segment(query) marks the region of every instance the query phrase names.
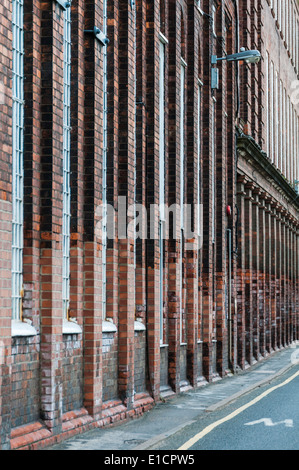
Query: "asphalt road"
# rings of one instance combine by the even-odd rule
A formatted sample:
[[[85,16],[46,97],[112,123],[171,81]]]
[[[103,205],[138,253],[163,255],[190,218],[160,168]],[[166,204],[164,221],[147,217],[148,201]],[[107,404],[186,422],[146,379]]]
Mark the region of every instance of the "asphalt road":
[[[205,415],[189,426],[155,446],[155,450],[184,450],[188,451],[201,450],[299,450],[299,366],[297,365],[274,381],[249,393],[222,409]]]

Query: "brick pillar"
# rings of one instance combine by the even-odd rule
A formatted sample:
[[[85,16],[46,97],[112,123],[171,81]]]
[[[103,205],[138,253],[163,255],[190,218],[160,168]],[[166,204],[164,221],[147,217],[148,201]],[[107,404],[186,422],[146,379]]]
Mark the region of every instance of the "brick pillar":
[[[285,213],[282,208],[281,231],[281,309],[280,307],[281,315],[281,326],[282,342],[282,346],[286,346],[286,311],[287,313],[286,304],[286,226]]]
[[[244,205],[245,205],[244,211],[245,213],[244,221],[245,225],[245,338],[246,360],[251,366],[253,363],[253,291],[252,287],[253,269],[253,262],[252,258],[253,246],[252,240],[253,236],[252,221],[252,201],[253,203],[252,192],[253,184],[250,182],[245,185],[246,193]]]
[[[289,224],[289,344],[291,344],[293,340],[293,312],[294,314],[293,305],[293,298],[294,290],[293,285],[294,281],[293,266],[293,227],[292,223],[293,221],[291,217]]]
[[[287,345],[289,344],[290,336],[290,238],[289,219],[289,215],[287,212],[286,216],[285,233],[285,248],[286,256],[285,279],[285,300],[286,312],[285,312],[286,344]]]
[[[129,2],[120,0],[119,5],[119,132],[119,196],[123,198],[124,202],[119,208],[119,216],[129,223],[126,213],[128,208],[134,203],[134,175],[135,131],[135,110],[134,83],[135,79],[134,54],[134,11]],[[135,307],[135,282],[134,259],[134,233],[128,230],[126,234],[118,233],[119,239],[119,355],[119,392],[128,409],[132,408],[134,400],[134,329]]]
[[[298,340],[299,338],[299,241],[298,224],[296,224],[295,243],[295,248],[296,246],[295,253],[295,257],[297,269],[296,276],[296,323],[297,329],[296,340]]]
[[[292,217],[290,217],[289,222],[289,343],[290,345],[292,341],[293,327],[293,252],[293,242],[292,238],[293,232],[292,221]]]
[[[237,107],[236,94],[236,82],[235,80],[237,64],[231,63],[227,63],[226,105],[227,119],[227,161],[226,159],[227,174],[226,178],[227,182],[226,192],[227,198],[226,202],[232,208],[232,214],[227,221],[227,228],[231,230],[232,240],[232,258],[231,269],[232,275],[231,298],[231,306],[232,314],[231,319],[232,339],[227,341],[231,343],[231,350],[232,356],[228,359],[229,367],[234,371],[237,365],[237,301],[237,257],[236,253],[237,247],[236,227],[237,221],[237,212],[236,208],[237,200],[237,192],[236,183],[237,177],[236,158],[236,111]],[[226,31],[227,35],[227,51],[235,51],[235,46],[236,24],[234,18]],[[228,262],[227,264],[227,273],[228,271]]]
[[[146,205],[148,214],[151,214],[151,220],[148,220],[147,233],[154,233],[157,237],[148,239],[146,245],[147,295],[147,317],[148,339],[149,374],[150,382],[153,398],[158,399],[160,387],[160,304],[159,300],[160,290],[164,288],[159,283],[160,254],[158,236],[159,238],[159,229],[158,224],[159,218],[159,214],[157,210],[151,212],[151,205],[159,205],[159,121],[156,116],[159,112],[159,29],[160,24],[159,17],[159,5],[154,1],[147,1],[146,21],[148,26],[146,32],[147,79],[146,84],[147,129],[151,129],[147,136],[147,166]],[[165,45],[165,55],[167,58],[168,45]],[[165,69],[165,83],[167,79],[167,74]],[[165,87],[165,98],[167,96]],[[165,149],[165,160],[166,158],[166,147]]]
[[[198,139],[201,137],[197,134],[198,128],[198,119],[202,118],[198,114],[198,101],[199,97],[197,91],[198,87],[199,65],[199,33],[197,25],[200,20],[198,10],[195,4],[188,5],[188,64],[187,111],[187,202],[192,207],[193,213],[192,224],[190,228],[196,235],[198,231],[198,222],[195,216],[196,206],[198,202],[197,194],[200,189],[197,184],[198,166],[202,164],[199,160],[198,150]],[[186,303],[187,317],[187,377],[190,383],[195,386],[197,382],[198,372],[198,357],[197,353],[198,327],[198,268],[199,250],[196,248],[198,240],[185,240],[194,245],[194,249],[186,250],[187,266],[187,299]]]
[[[108,22],[107,27],[107,33],[109,40],[109,44],[107,48],[107,69],[108,89],[107,104],[108,102],[107,126],[107,203],[117,210],[118,200],[118,153],[119,149],[118,140],[119,118],[119,72],[118,74],[119,60],[118,40],[119,32],[119,4],[118,0],[107,1]],[[116,325],[118,322],[118,245],[117,237],[113,238],[109,238],[107,244],[107,294],[106,317],[112,319]],[[115,234],[117,234],[116,227],[115,228]]]
[[[24,245],[23,268],[24,300],[26,300],[23,304],[23,316],[33,321],[33,325],[39,333],[40,325],[40,252],[39,237],[40,221],[39,214],[40,192],[40,174],[41,154],[40,150],[41,136],[40,128],[41,116],[40,106],[35,104],[41,102],[41,78],[40,74],[41,52],[40,30],[41,24],[41,14],[39,4],[33,1],[24,3],[24,27],[25,31],[24,40],[25,53],[24,58],[24,72],[26,79],[24,83],[25,115],[24,142]]]
[[[271,199],[266,198],[265,205],[265,295],[265,342],[266,352],[270,353],[272,349],[271,346],[271,334],[272,292],[272,273],[274,266],[275,261],[272,257],[272,246],[273,242],[272,238],[271,221]]]
[[[294,341],[295,331],[295,273],[294,252],[294,220],[292,217],[291,234],[291,250],[292,270],[292,317],[291,336],[290,341],[292,342]]]
[[[136,203],[141,204],[143,208],[146,208],[146,141],[147,137],[146,128],[146,80],[147,76],[146,59],[146,30],[146,12],[147,14],[146,2],[139,0],[136,2],[137,42],[136,71],[137,75],[136,92],[136,165]],[[138,238],[136,242],[136,317],[142,318],[143,322],[146,323],[146,240]],[[144,217],[141,224],[146,234],[146,221]],[[143,215],[139,213],[139,218]]]
[[[245,331],[245,313],[248,314],[245,310],[245,198],[246,194],[244,186],[245,180],[245,176],[239,175],[238,180],[237,203],[239,211],[238,240],[238,269],[237,292],[238,295],[237,300],[237,340],[238,364],[243,370],[245,367],[246,352]]]
[[[282,343],[282,338],[281,334],[282,332],[281,328],[282,324],[281,317],[281,298],[282,300],[281,291],[281,284],[282,262],[282,239],[281,222],[281,218],[280,207],[278,204],[276,211],[276,238],[277,242],[276,245],[276,258],[277,262],[276,271],[276,306],[277,338],[277,348],[281,349]]]
[[[271,210],[271,249],[270,256],[271,274],[270,278],[271,286],[271,300],[270,323],[270,349],[276,351],[277,349],[277,338],[278,336],[276,312],[277,314],[277,282],[276,284],[278,268],[277,251],[278,242],[277,239],[277,204],[272,199]]]
[[[253,355],[256,360],[259,360],[260,356],[259,339],[260,334],[259,323],[259,240],[260,236],[259,229],[259,192],[255,187],[253,190],[252,215],[252,282],[252,301],[253,323]]]
[[[170,207],[173,204],[180,204],[180,166],[179,162],[180,148],[180,129],[179,125],[180,115],[180,73],[181,51],[181,17],[180,6],[173,0],[169,0],[169,92],[168,96],[169,108],[169,129],[173,129],[169,134],[169,160],[168,191],[169,196],[168,203]],[[176,226],[170,233],[168,267],[169,272],[168,279],[168,293],[169,327],[168,337],[169,349],[169,383],[175,392],[179,392],[180,372],[180,303],[182,299],[180,299],[180,251],[182,248],[180,245],[180,219],[178,218]]]
[[[296,247],[295,234],[296,234],[295,229],[295,220],[293,220],[292,223],[292,269],[293,273],[292,292],[292,336],[291,341],[295,341],[296,337],[296,329],[297,331],[296,324],[296,266],[295,251]]]
[[[259,245],[260,249],[259,254],[259,300],[258,298],[259,306],[259,310],[260,342],[260,353],[263,357],[266,352],[265,345],[265,328],[266,306],[266,285],[265,281],[266,269],[266,258],[265,254],[266,244],[265,216],[265,195],[263,192],[260,197],[259,214]]]
[[[84,308],[83,312],[84,318],[84,377],[83,392],[84,404],[90,415],[97,419],[101,417],[102,395],[102,263],[101,249],[102,245],[101,230],[97,230],[98,215],[100,215],[97,208],[102,206],[102,170],[103,150],[102,146],[103,138],[103,116],[102,112],[103,106],[103,51],[101,45],[92,33],[85,33],[84,44],[85,59],[84,144],[84,286]],[[85,4],[85,30],[92,30],[96,26],[102,29],[102,15],[101,4],[96,0],[88,0]]]
[[[213,364],[213,350],[216,331],[215,332],[213,286],[215,270],[214,261],[215,246],[212,242],[212,185],[215,183],[212,180],[212,147],[214,138],[211,134],[212,124],[212,106],[213,100],[211,88],[211,68],[210,51],[212,47],[210,26],[208,17],[205,17],[204,26],[205,35],[204,41],[211,46],[203,48],[203,72],[205,79],[205,85],[203,88],[203,136],[202,156],[203,164],[202,171],[203,199],[203,229],[202,268],[202,293],[203,299],[202,303],[203,311],[203,374],[208,381],[212,380],[214,371]],[[206,0],[203,5],[203,10],[210,15],[212,14],[212,5]]]
[[[220,84],[219,88],[215,95],[217,99],[216,110],[216,178],[217,182],[216,199],[217,216],[216,217],[215,273],[215,292],[217,340],[217,372],[223,377],[228,367],[228,340],[227,317],[227,296],[228,288],[227,284],[228,270],[228,247],[227,238],[228,216],[226,212],[226,208],[228,204],[227,195],[227,183],[228,139],[234,139],[234,135],[228,133],[227,126],[228,113],[234,112],[229,107],[228,103],[229,99],[228,94],[228,81],[231,80],[231,70],[225,60],[218,63]],[[231,46],[230,40],[228,40],[226,16],[223,3],[217,10],[217,19],[216,23],[218,39],[216,43],[216,53],[218,57],[222,57],[224,48],[227,52]]]
[[[296,221],[294,221],[294,232],[293,236],[294,242],[294,274],[294,341],[298,340],[297,339],[298,333],[298,253],[297,232],[297,228]]]
[[[84,4],[83,0],[73,0],[71,7],[71,17],[72,21],[71,28],[72,53],[71,64],[71,175],[70,179],[71,183],[71,233],[70,266],[71,273],[70,280],[70,316],[76,318],[79,324],[83,324],[84,269],[83,254],[83,234],[84,226],[83,222],[84,188],[84,182],[82,176],[84,173],[84,116],[81,111],[84,107]]]
[[[47,1],[42,4],[41,28],[42,46],[41,80],[42,84],[41,113],[41,127],[43,137],[41,151],[41,197],[40,204],[41,224],[40,228],[41,232],[40,257],[41,269],[41,338],[40,342],[41,362],[41,417],[54,434],[61,432],[62,399],[62,319],[63,315],[62,300],[62,182],[63,144],[63,105],[62,100],[57,98],[63,96],[63,25],[64,11],[57,2]]]

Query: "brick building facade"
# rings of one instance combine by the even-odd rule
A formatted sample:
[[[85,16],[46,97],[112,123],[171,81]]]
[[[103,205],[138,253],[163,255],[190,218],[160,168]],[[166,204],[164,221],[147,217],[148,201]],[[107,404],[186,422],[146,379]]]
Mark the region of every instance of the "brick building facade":
[[[110,426],[118,421],[138,417],[161,399],[224,377],[231,370],[243,369],[299,338],[298,232],[299,228],[299,108],[298,96],[299,60],[299,6],[297,0],[159,0],[43,0],[1,0],[0,61],[1,102],[0,207],[0,449],[41,448],[93,427]],[[262,58],[258,64],[218,61],[217,67],[211,66],[211,56],[223,57],[239,51],[241,47],[260,50]],[[180,213],[177,224],[167,223],[166,207],[185,205],[191,207],[191,236]],[[212,68],[218,68],[219,84],[215,88]],[[138,226],[131,223],[138,212]]]

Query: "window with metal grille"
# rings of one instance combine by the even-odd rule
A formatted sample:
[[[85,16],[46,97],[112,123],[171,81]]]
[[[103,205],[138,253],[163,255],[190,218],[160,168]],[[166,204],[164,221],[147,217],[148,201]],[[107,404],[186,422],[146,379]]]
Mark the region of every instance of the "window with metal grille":
[[[270,156],[270,116],[269,95],[269,54],[267,50],[266,52],[265,65],[265,87],[266,117],[266,152],[268,156],[269,158]]]
[[[273,61],[271,61],[270,68],[270,106],[269,104],[270,110],[270,143],[271,161],[274,162],[275,146],[275,142],[274,137],[275,139],[274,131],[275,127],[274,126],[274,112],[275,106],[274,85],[274,65]]]
[[[180,209],[181,213],[180,218],[180,341],[182,344],[183,338],[183,308],[184,310],[183,301],[183,263],[184,229],[184,213],[185,191],[185,123],[185,69],[186,65],[185,61],[181,59],[180,91]]]
[[[280,153],[279,168],[282,172],[283,170],[283,84],[281,79],[280,82],[279,101],[279,126],[280,146]]]
[[[106,320],[106,301],[107,295],[106,291],[107,287],[107,44],[103,48],[103,140],[102,185],[103,222],[102,227],[102,314],[102,318]],[[103,31],[105,38],[107,35],[107,0],[103,1]]]
[[[197,155],[198,159],[197,168],[197,221],[197,234],[200,235],[201,233],[201,212],[200,208],[201,200],[201,110],[202,88],[202,83],[199,79],[197,90],[198,90],[197,111]]]
[[[70,298],[70,221],[71,217],[70,204],[71,197],[70,188],[70,135],[71,129],[70,124],[70,99],[71,77],[71,8],[69,7],[64,10],[64,46],[63,50],[64,54],[63,75],[64,75],[63,100],[63,242],[63,253],[62,286],[63,310],[64,318],[67,318],[68,314]]]
[[[20,319],[23,283],[23,192],[24,194],[23,183],[24,178],[23,169],[23,153],[24,149],[23,138],[24,116],[24,91],[23,87],[24,75],[23,59],[24,55],[23,22],[23,0],[12,0],[12,25],[13,47],[12,74],[12,92],[13,96],[12,103],[12,175],[13,179],[12,184],[12,318],[16,320]]]
[[[215,169],[216,161],[216,101],[213,96],[212,109],[212,146],[211,157],[212,155],[211,164],[211,210],[211,225],[212,239],[212,243],[215,243],[215,225],[216,209],[215,205],[216,203],[215,199],[216,195],[216,167]]]
[[[164,262],[164,236],[165,214],[165,42],[160,41],[159,68],[159,203],[160,207],[159,234],[159,245],[160,267],[159,277],[160,289],[160,343],[163,344],[163,297],[164,275],[164,270],[163,266]]]

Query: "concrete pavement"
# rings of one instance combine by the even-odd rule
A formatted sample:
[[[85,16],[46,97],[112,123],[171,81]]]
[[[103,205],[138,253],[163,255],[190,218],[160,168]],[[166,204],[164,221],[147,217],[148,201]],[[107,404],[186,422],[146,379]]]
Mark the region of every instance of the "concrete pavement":
[[[212,412],[223,407],[249,392],[273,380],[291,368],[299,358],[299,344],[276,352],[246,370],[234,375],[177,396],[157,405],[139,419],[130,421],[111,428],[100,428],[87,432],[51,447],[46,450],[114,450],[125,451],[153,449],[165,439],[204,416],[208,412]]]

